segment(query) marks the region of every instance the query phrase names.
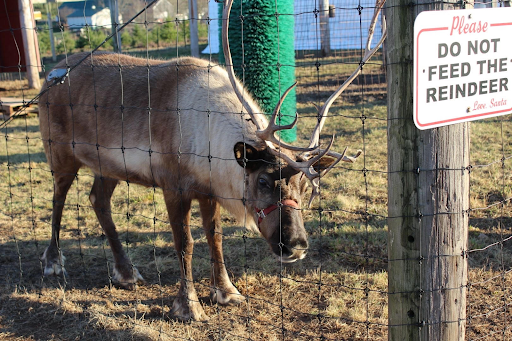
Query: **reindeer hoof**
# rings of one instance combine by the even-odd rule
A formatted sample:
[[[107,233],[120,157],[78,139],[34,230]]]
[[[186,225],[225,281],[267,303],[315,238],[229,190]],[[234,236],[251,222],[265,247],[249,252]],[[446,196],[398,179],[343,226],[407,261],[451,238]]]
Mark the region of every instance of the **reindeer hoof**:
[[[181,321],[187,321],[191,320],[205,322],[209,320],[209,318],[204,311],[202,307],[200,302],[188,300],[186,297],[177,297],[174,301],[172,306],[171,315]]]
[[[226,289],[214,288],[210,289],[210,298],[213,303],[217,303],[223,305],[230,305],[232,306],[237,305],[245,301],[245,297],[239,293],[239,291],[233,286],[232,288]]]
[[[62,273],[65,277],[67,274],[64,266],[65,258],[62,252],[50,252],[48,247],[40,258],[44,265],[44,276],[59,275]]]
[[[122,267],[118,267],[116,263],[113,269],[113,273],[112,280],[114,284],[119,286],[122,288],[129,290],[134,290],[137,284],[141,284],[145,283],[144,278],[140,275],[139,271],[135,267],[131,265]]]

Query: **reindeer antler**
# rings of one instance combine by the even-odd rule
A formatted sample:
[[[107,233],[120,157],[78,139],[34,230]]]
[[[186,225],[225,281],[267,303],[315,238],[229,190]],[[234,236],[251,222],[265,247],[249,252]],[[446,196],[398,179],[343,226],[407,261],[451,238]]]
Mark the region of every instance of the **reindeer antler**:
[[[252,120],[256,126],[258,130],[262,128],[262,123],[254,114],[250,106],[245,99],[243,95],[243,88],[241,91],[239,88],[234,71],[231,53],[230,51],[228,35],[229,25],[229,16],[233,1],[229,0],[225,5],[223,13],[222,30],[222,40],[223,50],[225,58],[226,64],[225,66],[231,83],[235,93],[242,104],[244,108],[249,114]]]
[[[228,0],[225,5],[223,12],[222,33],[223,50],[226,62],[226,69],[233,88],[238,98],[256,126],[257,130],[256,135],[266,142],[267,146],[272,150],[276,152],[276,148],[282,148],[294,151],[311,151],[315,148],[303,148],[290,145],[278,140],[275,136],[275,132],[282,130],[293,128],[297,122],[298,117],[296,117],[293,123],[288,125],[283,126],[274,124],[281,106],[289,92],[296,86],[296,83],[288,88],[281,97],[274,111],[270,121],[266,127],[264,127],[265,122],[259,116],[255,114],[250,106],[243,96],[243,92],[236,81],[236,77],[234,72],[232,58],[229,46],[228,25],[229,27],[229,16],[233,2],[233,0]]]
[[[257,130],[256,135],[264,141],[268,141],[272,143],[276,146],[282,147],[294,151],[312,151],[316,148],[308,148],[298,147],[286,144],[276,138],[275,133],[281,130],[292,129],[296,124],[298,120],[298,114],[296,114],[294,121],[290,124],[282,126],[274,123],[284,100],[288,94],[297,84],[296,82],[286,90],[278,102],[274,110],[271,118],[267,127],[263,130]]]
[[[361,72],[366,63],[376,52],[386,37],[387,33],[387,29],[385,21],[383,21],[382,34],[381,38],[377,44],[373,49],[370,49],[376,23],[380,12],[386,0],[377,0],[372,20],[370,24],[368,37],[365,50],[365,54],[360,62],[358,67],[351,75],[327,100],[319,111],[320,120],[314,130],[311,138],[309,147],[317,147],[318,145],[320,133],[326,120],[327,114],[331,106],[339,96],[352,82]]]
[[[288,94],[297,84],[296,82],[286,90],[275,107],[270,121],[264,129],[265,122],[253,112],[243,95],[243,92],[236,81],[229,45],[228,32],[229,16],[233,0],[227,0],[223,11],[222,38],[227,71],[234,90],[242,105],[249,114],[257,129],[256,135],[264,141],[273,155],[283,159],[293,168],[304,173],[311,183],[313,188],[309,203],[309,207],[315,197],[319,195],[319,177],[325,175],[337,164],[341,161],[350,162],[355,162],[356,158],[363,152],[359,149],[353,157],[345,156],[347,148],[340,154],[330,150],[334,142],[334,134],[326,149],[321,149],[319,143],[320,133],[325,123],[330,107],[339,96],[361,72],[364,65],[375,53],[386,38],[387,32],[385,21],[383,21],[383,27],[382,37],[374,48],[370,49],[378,16],[386,0],[377,0],[372,20],[369,29],[368,37],[364,56],[360,62],[358,67],[346,81],[331,95],[320,109],[318,114],[319,120],[313,131],[308,148],[298,147],[286,144],[276,138],[275,133],[281,130],[294,128],[298,119],[297,114],[293,123],[284,126],[276,125],[275,121],[284,100]],[[329,167],[321,171],[316,171],[313,166],[326,155],[337,159]],[[293,151],[304,152],[304,156],[308,158],[307,161],[295,161],[286,154],[281,152],[281,148]]]

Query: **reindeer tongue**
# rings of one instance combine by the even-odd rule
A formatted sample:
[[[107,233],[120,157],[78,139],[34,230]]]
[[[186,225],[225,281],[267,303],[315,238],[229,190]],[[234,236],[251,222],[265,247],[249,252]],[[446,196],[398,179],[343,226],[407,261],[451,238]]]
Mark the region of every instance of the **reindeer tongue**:
[[[293,200],[289,199],[286,199],[280,202],[283,204],[283,205],[292,207],[296,209],[299,209],[299,206],[297,202]]]

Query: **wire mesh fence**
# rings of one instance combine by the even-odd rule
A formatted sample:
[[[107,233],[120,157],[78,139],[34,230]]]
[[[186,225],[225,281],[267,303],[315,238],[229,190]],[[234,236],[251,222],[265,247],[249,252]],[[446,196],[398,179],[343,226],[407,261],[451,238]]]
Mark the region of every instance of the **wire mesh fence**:
[[[309,244],[306,257],[291,264],[281,261],[271,252],[276,243],[266,241],[257,230],[247,229],[254,214],[246,209],[238,220],[229,212],[232,202],[241,202],[245,195],[222,197],[212,190],[222,180],[225,186],[244,186],[248,178],[238,176],[232,144],[228,155],[222,142],[229,134],[223,129],[215,135],[216,116],[244,120],[239,111],[219,112],[214,73],[221,69],[213,52],[203,55],[204,63],[189,62],[160,64],[152,59],[182,57],[189,55],[187,3],[171,3],[176,14],[162,18],[143,10],[148,3],[134,3],[132,15],[125,18],[120,40],[133,41],[121,48],[141,61],[115,57],[110,65],[89,52],[113,32],[108,26],[87,24],[79,34],[64,23],[57,2],[50,14],[62,21],[54,23],[56,40],[62,49],[60,65],[73,68],[81,58],[71,54],[84,50],[84,62],[41,97],[27,86],[20,52],[16,63],[0,66],[17,68],[0,81],[0,99],[5,120],[2,125],[3,139],[0,155],[0,196],[3,207],[0,211],[0,265],[3,276],[0,337],[7,339],[58,339],[285,340],[332,340],[387,339],[388,327],[387,132],[386,67],[381,50],[362,68],[362,72],[332,107],[320,138],[326,145],[334,132],[336,136],[332,150],[363,150],[356,163],[340,163],[320,181],[320,198],[307,208],[308,192],[300,208]],[[468,262],[466,340],[509,339],[511,240],[510,227],[510,117],[506,116],[471,123],[470,202],[467,256]],[[360,64],[374,3],[361,1],[331,2],[332,7],[322,8],[318,2],[295,3],[295,22],[298,129],[296,145],[307,145],[317,120],[318,109]],[[173,311],[174,299],[180,295],[182,260],[189,252],[177,252],[168,214],[164,192],[181,193],[188,173],[203,178],[209,186],[189,189],[200,201],[191,203],[190,232],[194,240],[192,276],[197,298],[209,319],[207,323],[179,321]],[[63,211],[59,247],[65,257],[66,275],[44,276],[46,262],[40,258],[52,240],[52,208],[62,203],[53,196],[59,186],[57,173],[71,179]],[[146,281],[130,290],[121,289],[114,270],[115,259],[96,216],[110,213],[118,231],[122,249]],[[81,148],[90,147],[95,160],[104,165],[99,174],[84,167],[75,174],[74,170],[52,169],[52,162],[66,164],[58,155],[45,153],[43,144],[54,151],[67,146],[74,151],[64,157],[78,160]],[[52,125],[41,138],[39,116],[19,110],[11,120],[5,108],[17,109],[34,98],[50,112],[62,112],[73,116],[66,126]],[[210,298],[211,290],[220,286],[215,275],[220,265],[226,265],[228,278],[246,300],[237,305],[223,305]],[[210,75],[191,87],[189,98],[169,95],[170,85],[156,82],[159,73],[185,80],[188,66]],[[105,162],[112,151],[124,175],[115,188],[111,207],[97,205],[98,195],[105,194],[109,169]],[[225,208],[220,211],[222,230],[203,228],[203,219],[212,207],[211,197],[223,202]],[[210,26],[222,23],[205,13],[197,15],[204,33],[199,35],[201,47],[205,46]],[[321,13],[333,13],[329,19],[330,51],[323,51]],[[223,237],[224,259],[221,263],[209,249],[209,237]],[[195,125],[171,129],[169,118],[187,115],[198,117]],[[145,143],[133,144],[127,135],[108,143],[120,124],[123,132],[137,131]],[[55,63],[40,42],[43,59],[41,78],[46,79]],[[184,165],[193,157],[206,164],[207,171],[197,175]],[[146,168],[149,186],[136,185],[142,181],[128,172],[135,167]],[[161,172],[158,163],[172,155],[174,175]],[[93,129],[80,133],[79,122],[89,115]],[[174,136],[180,142],[174,151],[161,146]],[[501,1],[476,3],[475,7],[509,5]],[[181,197],[180,208],[174,210],[179,217],[185,213],[187,202]],[[38,36],[50,35],[48,24],[37,27]],[[104,185],[91,200],[90,193],[95,181]],[[70,94],[78,88],[95,96],[88,98]],[[194,98],[194,86],[204,88],[203,98]],[[8,35],[23,29],[12,26],[1,30]],[[156,180],[170,176],[173,181],[162,186]],[[59,101],[49,95],[56,92],[67,94]],[[72,133],[72,143],[64,142],[64,133]],[[188,149],[186,141],[196,142],[197,150]],[[130,121],[134,112],[144,119]],[[78,39],[86,40],[82,47],[75,47]],[[113,113],[108,123],[102,118]],[[101,50],[113,49],[104,44]]]

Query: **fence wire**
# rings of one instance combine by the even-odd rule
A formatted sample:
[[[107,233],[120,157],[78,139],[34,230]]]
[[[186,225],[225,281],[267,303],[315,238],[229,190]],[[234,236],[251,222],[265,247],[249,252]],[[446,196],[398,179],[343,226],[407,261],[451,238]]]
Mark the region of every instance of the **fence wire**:
[[[151,75],[162,71],[152,58],[182,57],[189,54],[189,18],[187,5],[177,0],[172,6],[176,17],[159,18],[157,12],[142,10],[156,2],[133,3],[131,20],[117,24],[122,40],[133,39],[122,50],[145,60],[142,65],[122,64],[120,56],[113,67],[96,66],[93,51],[102,42],[102,50],[111,49],[108,37],[114,35],[107,25],[86,24],[79,33],[66,24],[56,2],[58,23],[37,25],[40,38],[53,30],[69,75],[57,87],[66,89],[85,80],[75,75],[72,54],[81,49],[90,53],[79,60],[81,69],[87,68],[92,76],[93,101],[76,100],[70,95],[61,103],[48,102],[48,94],[30,90],[25,79],[26,62],[18,49],[18,62],[0,67],[17,70],[3,75],[0,84],[0,100],[5,120],[1,127],[4,139],[0,154],[0,197],[4,207],[0,211],[0,268],[3,275],[0,335],[4,338],[64,339],[247,340],[375,340],[388,338],[387,167],[386,65],[382,52],[375,56],[333,107],[321,137],[325,144],[334,132],[337,137],[333,149],[364,150],[355,164],[339,164],[321,182],[321,197],[309,208],[303,203],[301,210],[310,244],[306,258],[288,265],[277,260],[259,233],[246,229],[251,211],[239,222],[223,210],[220,217],[224,230],[202,231],[201,208],[193,203],[189,226],[194,243],[193,283],[200,303],[210,319],[207,323],[178,321],[172,314],[173,301],[180,293],[180,258],[190,256],[185,252],[177,255],[162,191],[181,193],[181,183],[187,175],[186,158],[193,156],[208,161],[207,185],[199,194],[213,196],[214,162],[233,162],[234,158],[220,158],[212,133],[212,116],[221,115],[243,118],[239,112],[222,113],[211,106],[218,95],[211,77],[207,77],[204,111],[179,106],[182,99],[165,107],[156,105],[162,90],[151,83]],[[168,188],[159,188],[152,173],[153,185],[144,188],[129,180],[127,159],[138,156],[141,164],[150,165],[168,153],[157,149],[157,141],[151,130],[140,132],[150,141],[145,148],[132,145],[124,137],[119,145],[102,145],[97,132],[93,144],[98,156],[109,150],[121,151],[126,177],[120,181],[114,193],[111,208],[99,214],[111,213],[123,248],[146,282],[127,291],[115,285],[114,259],[88,196],[96,176],[83,168],[76,174],[59,172],[73,177],[65,204],[54,201],[55,173],[43,152],[43,142],[59,146],[59,135],[42,141],[38,118],[27,111],[36,102],[53,110],[61,105],[69,106],[72,117],[88,112],[97,120],[108,111],[114,111],[125,125],[128,110],[140,110],[149,126],[163,126],[156,118],[192,112],[206,116],[208,129],[202,133],[208,145],[206,154],[188,151],[182,144],[171,154],[177,159],[178,181]],[[511,176],[510,116],[471,123],[471,164],[467,165],[471,181],[469,246],[465,251],[469,264],[466,340],[510,339],[510,273],[512,257],[510,224]],[[324,10],[316,0],[295,3],[296,76],[297,80],[298,145],[305,145],[317,120],[317,109],[359,64],[373,4],[364,0],[332,3],[333,7]],[[246,300],[236,306],[226,306],[210,301],[210,290],[218,287],[210,276],[220,266],[208,250],[207,233],[224,238],[224,261],[230,279]],[[51,239],[53,205],[64,204],[59,250],[65,255],[67,275],[44,276],[44,264],[40,259]],[[25,28],[2,19],[1,37],[10,36],[16,46],[23,46],[17,33]],[[321,37],[326,27],[320,23],[320,11],[333,13],[329,21],[330,51],[322,50]],[[129,93],[129,68],[141,69],[145,85]],[[44,80],[54,65],[46,47],[40,42]],[[222,21],[201,13],[197,17],[206,33]],[[216,54],[209,50],[206,71],[219,68]],[[95,101],[111,91],[122,94],[110,104]],[[182,79],[187,64],[174,64],[170,75]],[[475,2],[475,7],[507,6],[509,2]],[[2,0],[6,16],[12,19],[9,0]],[[117,78],[100,79],[112,68]],[[86,2],[82,3],[83,21],[88,21]],[[245,198],[215,197],[227,203]],[[206,43],[207,33],[199,36],[202,48]],[[71,126],[76,144],[83,143]],[[102,184],[108,174],[97,174]],[[434,249],[428,258],[440,257]],[[13,117],[5,109],[14,107]],[[179,134],[188,133],[180,125]],[[76,39],[84,46],[77,48]],[[234,179],[236,174],[223,174]]]

